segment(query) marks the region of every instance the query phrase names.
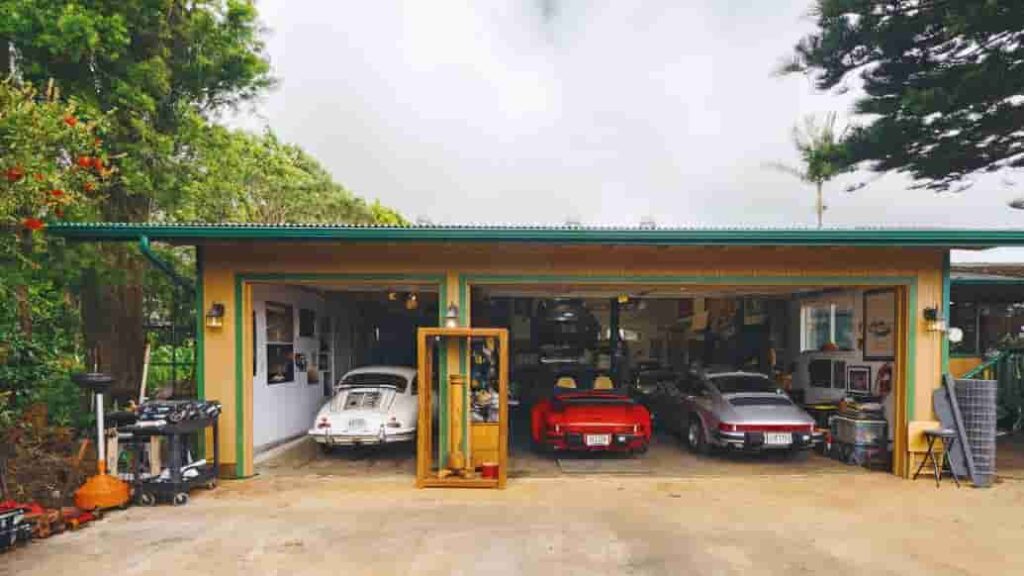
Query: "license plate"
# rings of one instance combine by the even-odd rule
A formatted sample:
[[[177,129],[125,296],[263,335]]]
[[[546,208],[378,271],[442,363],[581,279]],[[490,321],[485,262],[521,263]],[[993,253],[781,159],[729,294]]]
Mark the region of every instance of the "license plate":
[[[610,445],[611,441],[611,434],[587,434],[585,437],[585,444],[588,446],[606,446]]]
[[[766,445],[788,445],[792,444],[792,433],[773,433],[769,432],[764,434],[764,440]]]
[[[365,430],[366,426],[366,421],[363,419],[350,419],[348,422],[348,430]]]

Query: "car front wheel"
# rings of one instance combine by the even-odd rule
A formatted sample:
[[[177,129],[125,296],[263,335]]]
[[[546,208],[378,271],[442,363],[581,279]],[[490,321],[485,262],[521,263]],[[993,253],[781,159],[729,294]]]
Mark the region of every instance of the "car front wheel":
[[[707,455],[710,451],[710,447],[707,440],[703,426],[699,418],[692,418],[689,422],[687,429],[687,444],[692,452],[702,455]]]

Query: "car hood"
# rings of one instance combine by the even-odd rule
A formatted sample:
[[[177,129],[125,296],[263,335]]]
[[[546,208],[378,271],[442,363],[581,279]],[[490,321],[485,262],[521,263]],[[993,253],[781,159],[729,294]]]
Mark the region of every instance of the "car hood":
[[[801,408],[789,402],[785,404],[779,401],[780,397],[774,394],[734,394],[723,396],[720,405],[722,420],[732,423],[787,424],[814,424],[814,420]]]

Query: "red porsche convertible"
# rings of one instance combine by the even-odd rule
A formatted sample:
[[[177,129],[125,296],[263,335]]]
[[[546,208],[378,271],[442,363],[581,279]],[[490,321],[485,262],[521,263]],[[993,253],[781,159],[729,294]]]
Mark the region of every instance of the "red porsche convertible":
[[[536,403],[531,410],[531,430],[533,443],[537,448],[559,451],[608,451],[637,453],[646,451],[651,435],[651,418],[647,408],[637,403],[623,392],[616,390],[613,381],[607,376],[598,376],[589,381],[585,378],[564,375],[557,378],[552,396]]]

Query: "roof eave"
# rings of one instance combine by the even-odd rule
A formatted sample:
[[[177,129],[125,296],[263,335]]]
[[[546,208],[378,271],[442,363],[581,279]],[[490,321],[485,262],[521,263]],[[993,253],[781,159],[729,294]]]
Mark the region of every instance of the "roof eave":
[[[952,248],[980,248],[1024,245],[1024,231],[1012,230],[928,229],[714,229],[579,228],[430,226],[420,227],[220,225],[164,225],[158,224],[74,223],[50,225],[49,233],[75,241],[136,241],[143,235],[152,240],[191,244],[225,241],[346,241],[379,242],[507,242],[528,243],[753,246],[886,246]]]

